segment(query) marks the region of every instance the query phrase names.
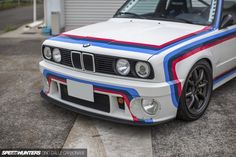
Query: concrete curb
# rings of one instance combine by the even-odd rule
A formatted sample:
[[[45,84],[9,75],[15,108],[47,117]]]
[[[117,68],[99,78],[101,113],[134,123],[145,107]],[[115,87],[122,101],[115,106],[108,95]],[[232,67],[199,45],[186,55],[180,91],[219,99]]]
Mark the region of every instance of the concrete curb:
[[[151,157],[152,155],[151,127],[137,127],[108,122],[100,120],[90,119],[87,117],[82,116],[78,116],[73,127],[72,128],[65,143],[63,148],[68,148],[72,149],[79,148],[88,148],[88,157],[98,157],[96,156],[103,157],[133,157],[131,156],[140,157]]]
[[[25,26],[27,25],[24,25],[22,26],[17,29],[13,31],[8,32],[1,34],[0,33],[0,38],[14,38],[29,39],[45,39],[49,37],[50,36],[46,36],[42,35],[40,30],[36,28],[30,31],[26,32],[26,28]]]

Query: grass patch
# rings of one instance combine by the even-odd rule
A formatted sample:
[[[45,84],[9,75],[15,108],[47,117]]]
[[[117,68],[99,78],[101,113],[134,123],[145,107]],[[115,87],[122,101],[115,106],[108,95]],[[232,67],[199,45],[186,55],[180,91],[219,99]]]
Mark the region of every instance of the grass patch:
[[[0,11],[3,10],[14,8],[18,7],[29,6],[33,4],[31,0],[20,0],[18,4],[18,0],[6,0],[2,1],[0,0]],[[42,3],[42,0],[38,0],[37,3]]]
[[[4,28],[4,32],[8,32],[18,29],[14,26],[11,26],[9,25]]]

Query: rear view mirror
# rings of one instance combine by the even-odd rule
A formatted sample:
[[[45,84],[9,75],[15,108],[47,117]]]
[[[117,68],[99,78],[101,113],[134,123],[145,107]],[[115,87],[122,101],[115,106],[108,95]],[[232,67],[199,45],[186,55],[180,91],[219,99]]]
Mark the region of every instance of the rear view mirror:
[[[222,20],[221,24],[221,28],[225,28],[234,24],[234,20],[232,15],[230,14],[226,15],[225,15]]]

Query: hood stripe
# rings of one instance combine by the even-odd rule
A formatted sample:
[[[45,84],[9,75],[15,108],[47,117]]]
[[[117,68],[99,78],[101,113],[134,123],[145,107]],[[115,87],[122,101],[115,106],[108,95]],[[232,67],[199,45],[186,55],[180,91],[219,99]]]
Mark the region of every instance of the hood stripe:
[[[88,43],[93,46],[105,48],[119,50],[128,51],[138,53],[150,54],[151,55],[155,54],[159,51],[155,49],[149,49],[137,47],[126,46],[115,44],[109,44],[104,42],[89,41],[77,39],[72,38],[64,36],[58,36],[56,37],[51,38],[48,40],[55,41],[64,42],[74,44],[79,44],[81,45],[88,44]]]
[[[142,43],[132,42],[126,41],[122,41],[111,39],[101,38],[85,36],[81,36],[73,35],[65,33],[64,33],[59,36],[64,36],[80,40],[85,40],[89,42],[99,42],[113,44],[129,46],[142,47],[148,49],[156,49],[154,50],[160,49],[177,42],[181,40],[185,39],[198,34],[205,31],[209,30],[211,28],[208,26],[200,30],[183,36],[170,41],[161,45],[146,44]]]
[[[80,36],[67,34],[65,33],[53,38],[49,39],[50,40],[64,42],[76,44],[85,44],[89,43],[94,46],[106,48],[113,49],[128,51],[142,53],[148,54],[152,55],[162,53],[160,52],[164,50],[191,39],[197,36],[207,33],[212,30],[210,26],[207,26],[200,30],[186,35],[176,39],[170,41],[164,44],[160,45],[155,45],[140,43],[121,41],[110,39],[92,37]]]

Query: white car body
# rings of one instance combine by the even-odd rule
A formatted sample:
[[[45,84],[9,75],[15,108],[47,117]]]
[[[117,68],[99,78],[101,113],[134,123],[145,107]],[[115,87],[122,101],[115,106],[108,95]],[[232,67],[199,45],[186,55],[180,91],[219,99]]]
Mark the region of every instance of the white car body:
[[[62,103],[66,107],[71,107],[79,110],[80,113],[90,114],[91,113],[95,116],[129,123],[140,124],[155,124],[176,118],[178,107],[178,99],[180,95],[187,76],[192,66],[201,59],[206,59],[212,65],[214,84],[215,89],[228,81],[236,77],[236,25],[231,26],[224,29],[219,29],[220,15],[216,15],[216,24],[211,26],[205,26],[174,22],[141,19],[119,18],[113,18],[107,21],[84,27],[64,33],[57,37],[46,40],[42,45],[52,47],[61,48],[73,51],[117,57],[122,58],[129,58],[149,62],[153,68],[154,75],[154,79],[144,79],[120,76],[95,72],[80,70],[76,68],[58,64],[44,59],[40,64],[40,70],[43,76],[47,78],[50,88],[43,90],[42,94],[58,103]],[[110,106],[110,112],[105,112],[68,101],[62,99],[61,94],[60,84],[67,85],[71,80],[78,83],[78,88],[84,84],[89,85],[82,89],[93,89],[93,93],[100,93],[109,96]],[[154,98],[158,103],[158,110],[155,115],[150,115],[145,112],[140,104],[134,103],[134,99],[140,98]],[[123,97],[125,100],[125,109],[119,109],[116,101],[117,97]],[[82,94],[86,96],[86,92]]]

